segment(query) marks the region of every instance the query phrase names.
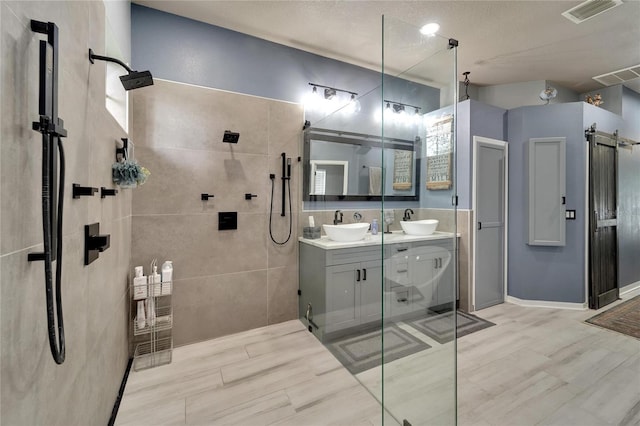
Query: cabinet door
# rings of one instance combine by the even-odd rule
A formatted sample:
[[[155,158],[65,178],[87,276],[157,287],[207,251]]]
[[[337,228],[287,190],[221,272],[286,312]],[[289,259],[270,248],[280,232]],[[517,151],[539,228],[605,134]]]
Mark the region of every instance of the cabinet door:
[[[438,254],[439,252],[437,247],[417,247],[412,249],[410,256],[410,269],[411,281],[413,285],[413,303],[416,309],[414,310],[425,309],[436,304],[436,294],[437,296],[436,282],[437,278],[436,273],[436,268],[438,264]]]
[[[436,271],[437,305],[448,304],[452,303],[454,299],[454,265],[452,252],[446,250],[437,256],[438,264]]]
[[[565,170],[566,166],[565,159],[565,138],[560,136],[555,138],[531,138],[528,143],[528,191],[529,245],[556,246],[565,246]]]
[[[360,263],[331,266],[327,268],[326,295],[327,300],[326,325],[325,330],[328,332],[358,325],[360,321],[360,317],[359,288],[360,282],[357,281],[357,273]]]
[[[382,318],[383,306],[383,299],[382,268],[379,261],[373,261],[371,262],[363,262],[360,264],[361,276],[361,280],[358,284],[360,289],[360,318],[362,323],[372,322]]]

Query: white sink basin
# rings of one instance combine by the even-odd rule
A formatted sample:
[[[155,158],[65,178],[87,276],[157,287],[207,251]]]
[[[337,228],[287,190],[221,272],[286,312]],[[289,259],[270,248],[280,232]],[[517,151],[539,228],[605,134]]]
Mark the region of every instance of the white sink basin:
[[[332,225],[324,224],[323,225],[324,230],[329,239],[339,242],[351,242],[363,240],[369,228],[369,223],[353,223],[349,224]]]
[[[429,220],[405,221],[401,221],[400,223],[403,230],[406,234],[411,235],[431,235],[435,231],[439,221],[437,220],[427,219]]]

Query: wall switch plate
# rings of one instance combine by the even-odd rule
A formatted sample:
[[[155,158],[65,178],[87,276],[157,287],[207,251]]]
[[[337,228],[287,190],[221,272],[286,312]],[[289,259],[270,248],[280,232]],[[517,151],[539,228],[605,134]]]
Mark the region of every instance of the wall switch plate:
[[[566,219],[571,220],[575,220],[576,218],[576,210],[567,210],[566,209],[565,214]]]
[[[218,212],[218,230],[237,230],[237,212]]]

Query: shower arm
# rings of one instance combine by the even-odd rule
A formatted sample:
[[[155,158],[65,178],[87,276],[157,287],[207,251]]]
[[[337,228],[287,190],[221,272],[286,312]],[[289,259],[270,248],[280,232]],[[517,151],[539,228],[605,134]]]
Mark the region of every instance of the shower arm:
[[[94,54],[92,49],[89,49],[89,59],[92,64],[94,63],[94,60],[100,60],[115,63],[123,67],[130,74],[134,72],[130,67],[120,60],[113,58],[105,56],[99,55]]]

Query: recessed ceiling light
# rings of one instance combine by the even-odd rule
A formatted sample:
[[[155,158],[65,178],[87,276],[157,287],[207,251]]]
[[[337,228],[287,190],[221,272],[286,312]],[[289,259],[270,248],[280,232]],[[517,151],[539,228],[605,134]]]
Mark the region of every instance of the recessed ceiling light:
[[[439,24],[435,23],[429,23],[425,25],[420,29],[421,34],[426,35],[435,35],[438,31],[440,28]]]

